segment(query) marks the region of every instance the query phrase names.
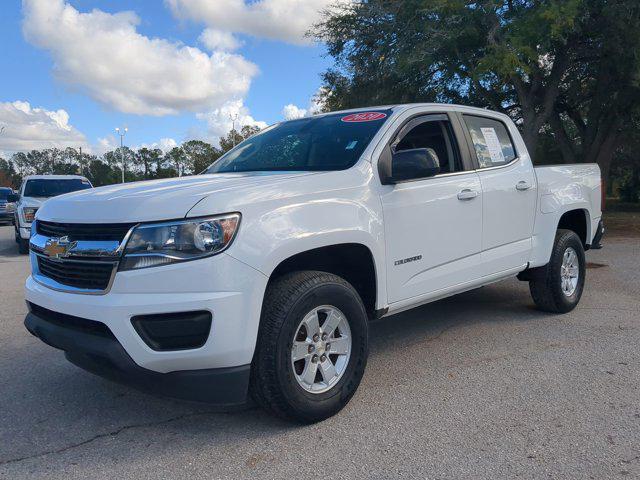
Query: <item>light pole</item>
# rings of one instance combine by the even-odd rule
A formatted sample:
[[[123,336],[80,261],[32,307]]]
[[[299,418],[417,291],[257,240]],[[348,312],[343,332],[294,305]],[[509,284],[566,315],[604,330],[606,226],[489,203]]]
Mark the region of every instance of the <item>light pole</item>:
[[[115,128],[116,133],[120,136],[121,144],[121,148],[120,155],[121,153],[122,175],[122,183],[125,183],[125,163],[124,158],[123,143],[123,139],[126,134],[128,131],[128,127],[124,127],[122,130],[119,126]]]

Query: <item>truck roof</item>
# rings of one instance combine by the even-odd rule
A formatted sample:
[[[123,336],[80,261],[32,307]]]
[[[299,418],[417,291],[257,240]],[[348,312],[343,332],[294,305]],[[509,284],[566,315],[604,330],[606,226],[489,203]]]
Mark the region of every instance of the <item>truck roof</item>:
[[[508,117],[502,113],[483,108],[467,106],[458,104],[440,103],[410,103],[406,104],[400,104],[384,105],[370,106],[344,110],[334,111],[318,114],[320,116],[324,115],[362,112],[374,110],[393,110],[394,113],[398,113],[408,109],[417,107],[442,109],[445,110],[449,110],[486,115],[491,114],[497,117]]]
[[[25,180],[39,179],[48,180],[55,180],[76,179],[87,180],[86,177],[78,175],[30,175],[25,177]]]

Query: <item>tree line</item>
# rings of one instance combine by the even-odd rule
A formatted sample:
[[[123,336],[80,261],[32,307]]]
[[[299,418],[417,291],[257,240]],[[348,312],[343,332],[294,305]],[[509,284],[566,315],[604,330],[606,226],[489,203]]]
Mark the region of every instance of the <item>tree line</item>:
[[[639,0],[364,0],[330,8],[310,34],[324,44],[335,63],[323,74],[324,84],[321,96],[327,109],[336,109],[413,102],[445,102],[483,107],[507,113],[519,127],[529,150],[537,164],[596,162],[600,167],[610,189],[615,182],[637,202],[640,183],[640,8]]]
[[[10,186],[17,188],[25,176],[33,174],[77,174],[87,177],[95,187],[122,182],[122,165],[124,160],[126,181],[135,181],[199,174],[237,144],[259,131],[257,126],[245,126],[239,131],[233,130],[220,139],[218,147],[200,140],[190,140],[165,152],[158,148],[140,148],[136,150],[126,147],[107,152],[100,156],[83,152],[79,149],[71,148],[62,149],[54,148],[15,153],[8,159],[0,158],[0,186]]]

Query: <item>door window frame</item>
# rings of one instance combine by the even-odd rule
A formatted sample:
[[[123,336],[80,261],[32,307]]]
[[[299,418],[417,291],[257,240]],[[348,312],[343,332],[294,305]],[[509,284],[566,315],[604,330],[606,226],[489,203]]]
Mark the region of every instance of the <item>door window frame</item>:
[[[515,142],[508,125],[503,121],[501,119],[490,116],[473,113],[455,112],[455,114],[462,129],[467,146],[471,157],[470,159],[474,166],[474,170],[480,172],[508,167],[518,162],[521,158],[519,149]],[[475,117],[500,123],[503,125],[508,135],[515,153],[515,158],[508,163],[501,165],[486,167],[482,167],[479,162],[476,151],[469,129],[463,117],[466,116]]]
[[[423,177],[398,181],[396,184],[429,180],[437,178],[471,173],[475,171],[477,167],[473,160],[475,153],[472,155],[469,149],[468,142],[465,133],[464,126],[460,123],[461,119],[457,116],[457,112],[449,111],[421,113],[415,114],[403,121],[401,125],[397,127],[384,147],[378,159],[378,166],[379,178],[385,176],[381,173],[385,171],[391,172],[391,160],[393,149],[402,139],[406,133],[420,124],[432,121],[447,121],[451,127],[451,134],[452,148],[456,149],[459,156],[462,167],[461,171],[442,173],[428,177]]]

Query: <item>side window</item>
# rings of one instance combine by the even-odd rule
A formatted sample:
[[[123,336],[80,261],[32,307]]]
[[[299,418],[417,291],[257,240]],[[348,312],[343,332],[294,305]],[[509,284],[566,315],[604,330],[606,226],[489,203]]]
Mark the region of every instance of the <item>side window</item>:
[[[450,173],[463,170],[461,160],[451,126],[448,121],[440,120],[434,120],[421,123],[410,129],[400,140],[396,145],[394,151],[398,151],[422,148],[429,148],[436,154],[440,164],[440,173]]]
[[[499,121],[482,117],[469,115],[463,115],[464,120],[470,134],[480,167],[481,168],[493,167],[508,164],[516,158],[515,150],[510,136],[505,125]]]

